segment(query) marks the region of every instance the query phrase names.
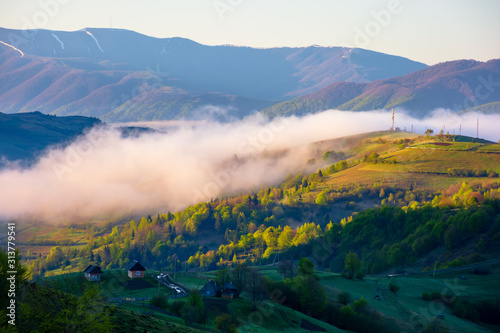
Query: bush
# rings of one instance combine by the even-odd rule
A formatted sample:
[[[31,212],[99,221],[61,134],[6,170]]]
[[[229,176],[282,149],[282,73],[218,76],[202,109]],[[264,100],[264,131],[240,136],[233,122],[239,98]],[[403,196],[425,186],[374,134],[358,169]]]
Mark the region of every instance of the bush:
[[[364,279],[365,275],[365,270],[363,269],[361,269],[357,271],[355,275],[356,279],[360,279],[360,280]]]
[[[433,291],[429,293],[427,292],[422,293],[422,298],[427,301],[441,300],[441,293],[437,291]]]
[[[181,300],[174,300],[169,306],[171,312],[181,317],[182,309],[184,306],[184,302]]]
[[[399,291],[400,287],[393,281],[392,280],[389,284],[389,290],[394,293],[397,293]]]
[[[158,296],[154,296],[149,302],[149,304],[165,310],[169,309],[168,308],[168,301],[166,297],[162,295]]]
[[[235,319],[230,315],[226,313],[223,313],[215,318],[215,327],[221,331],[224,332],[232,333],[236,333],[237,331],[237,323]]]
[[[344,291],[343,291],[338,294],[338,299],[339,303],[344,304],[342,305],[347,305],[351,300],[351,296],[348,292]]]

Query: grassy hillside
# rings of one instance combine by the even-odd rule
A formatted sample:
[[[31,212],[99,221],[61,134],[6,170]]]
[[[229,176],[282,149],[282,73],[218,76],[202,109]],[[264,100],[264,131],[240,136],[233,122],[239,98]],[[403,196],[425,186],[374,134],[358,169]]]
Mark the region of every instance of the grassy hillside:
[[[107,297],[151,297],[158,293],[156,279],[149,277],[137,289],[131,285],[124,269],[131,260],[138,259],[152,271],[177,272],[177,280],[192,289],[200,289],[206,279],[217,278],[221,268],[247,263],[269,280],[266,286],[289,292],[290,303],[272,304],[273,312],[260,324],[244,319],[238,325],[240,331],[276,331],[306,329],[310,323],[333,330],[329,325],[359,331],[370,325],[382,331],[422,331],[441,312],[447,318],[442,322],[453,331],[471,332],[491,328],[482,319],[464,318],[460,309],[493,301],[498,289],[493,282],[499,271],[495,265],[486,276],[473,275],[470,270],[452,275],[466,275],[468,280],[459,280],[469,287],[456,304],[439,306],[440,312],[428,317],[422,309],[436,309],[421,297],[449,285],[451,275],[441,275],[440,270],[483,262],[500,256],[500,183],[497,176],[500,171],[500,145],[461,136],[421,136],[411,133],[385,131],[319,142],[310,146],[310,154],[304,162],[305,168],[317,165],[317,172],[288,175],[281,184],[234,197],[218,198],[172,213],[160,214],[129,221],[93,221],[56,226],[26,225],[17,232],[22,255],[33,277],[45,276],[51,287],[68,291],[69,280],[79,280],[82,287],[88,285],[80,272],[89,264],[99,264],[104,270],[102,292]],[[303,283],[315,283],[306,278],[285,282],[272,263],[291,259],[296,264],[304,256],[313,261],[328,304],[322,313],[306,313]],[[243,300],[220,304],[233,318],[248,318],[254,311],[249,291],[243,291]],[[438,268],[438,278],[432,279],[426,274],[402,276],[389,280],[385,275],[396,272],[420,272]],[[166,307],[183,318],[192,318],[184,304],[189,300],[174,302]],[[348,255],[357,255],[360,265],[345,278],[344,264]],[[203,325],[214,325],[218,312],[208,312]],[[347,305],[338,300],[341,290],[351,294],[351,300]],[[397,293],[387,291],[392,280],[401,287]],[[219,308],[218,304],[208,302],[204,308]],[[160,294],[168,293],[167,287],[160,287]],[[382,301],[373,298],[377,293]]]

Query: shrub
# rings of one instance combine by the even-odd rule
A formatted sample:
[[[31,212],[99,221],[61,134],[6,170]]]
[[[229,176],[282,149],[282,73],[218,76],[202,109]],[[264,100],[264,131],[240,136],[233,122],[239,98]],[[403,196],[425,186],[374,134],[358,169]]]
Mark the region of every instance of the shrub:
[[[169,307],[171,312],[179,316],[180,316],[182,312],[182,308],[184,307],[184,302],[181,300],[176,300],[172,302]]]
[[[441,298],[441,293],[437,291],[433,291],[431,292],[423,292],[422,294],[422,298],[427,301],[440,300]]]
[[[351,301],[351,296],[348,292],[344,291],[343,291],[338,294],[338,299],[339,303],[346,305]]]
[[[237,323],[235,319],[230,315],[226,313],[223,313],[215,318],[215,327],[221,331],[223,332],[232,333],[236,333],[237,331]]]
[[[389,284],[389,290],[394,293],[397,293],[399,291],[400,287],[393,281],[392,280]]]
[[[169,309],[168,308],[168,301],[166,297],[162,295],[158,296],[154,296],[149,302],[149,304],[165,310]]]
[[[365,276],[365,270],[363,269],[361,269],[357,271],[355,275],[356,279],[360,279],[361,281]]]

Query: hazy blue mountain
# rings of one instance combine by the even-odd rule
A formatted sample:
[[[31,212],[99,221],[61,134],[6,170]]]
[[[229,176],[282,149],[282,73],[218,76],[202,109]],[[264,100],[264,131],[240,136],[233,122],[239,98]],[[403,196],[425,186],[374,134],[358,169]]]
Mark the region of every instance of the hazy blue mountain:
[[[427,66],[404,58],[365,50],[336,47],[271,48],[266,49],[232,46],[207,46],[182,38],[153,38],[130,31],[114,29],[87,29],[71,32],[51,31],[47,30],[23,31],[0,28],[0,83],[0,111],[12,112],[39,110],[46,113],[62,114],[81,114],[115,120],[134,119],[172,119],[184,117],[215,101],[221,106],[237,111],[238,117],[267,107],[277,102],[313,92],[339,81],[362,83],[407,74]],[[143,111],[149,115],[145,118],[141,115]],[[129,114],[121,115],[127,110],[131,110]]]
[[[14,114],[5,114],[0,112],[0,167],[4,165],[4,160],[14,161],[15,160],[21,160],[22,164],[26,165],[33,161],[35,157],[45,149],[51,145],[67,143],[79,135],[83,134],[85,130],[101,123],[99,119],[79,116],[61,117],[46,115],[39,112],[22,113]]]

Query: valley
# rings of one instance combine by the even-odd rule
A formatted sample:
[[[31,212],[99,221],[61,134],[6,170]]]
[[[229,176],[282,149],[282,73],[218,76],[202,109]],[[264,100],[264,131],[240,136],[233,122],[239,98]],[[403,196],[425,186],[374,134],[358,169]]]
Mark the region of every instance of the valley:
[[[0,333],[248,332],[465,333],[500,332],[500,45],[498,41],[500,4],[497,0],[471,1],[282,1],[194,0],[190,1],[3,1],[0,11]]]
[[[347,319],[336,319],[335,311],[353,311],[352,316],[361,316],[383,331],[420,331],[431,325],[443,325],[454,332],[477,332],[489,329],[482,319],[464,319],[454,307],[446,302],[431,304],[421,298],[423,293],[439,292],[446,298],[459,297],[467,302],[493,300],[498,290],[494,281],[500,266],[487,262],[498,258],[500,150],[496,144],[463,136],[442,135],[428,136],[396,131],[381,131],[309,144],[310,156],[304,156],[304,165],[323,165],[313,173],[290,174],[281,183],[244,194],[213,199],[179,211],[128,219],[108,219],[47,225],[41,222],[17,221],[18,249],[31,277],[43,285],[73,293],[68,287],[76,283],[83,294],[86,289],[81,271],[90,264],[97,264],[104,270],[103,281],[104,299],[147,297],[150,301],[159,292],[170,295],[169,288],[157,288],[156,275],[162,270],[176,276],[175,280],[193,290],[198,290],[210,279],[220,279],[223,270],[232,274],[243,267],[266,279],[267,293],[260,289],[258,299],[266,305],[264,314],[252,309],[251,289],[244,287],[241,298],[229,302],[227,311],[238,318],[238,331],[299,330],[306,323],[313,323],[331,332],[339,328],[362,329]],[[334,312],[325,318],[326,312],[306,313],[301,303],[276,303],[271,296],[274,283],[286,284],[278,288],[292,298],[300,296],[300,284],[307,281],[307,274],[295,271],[295,279],[282,281],[283,265],[297,266],[302,256],[310,259],[325,298],[326,310]],[[200,326],[192,325],[182,311],[172,308],[174,300],[168,301],[168,315],[141,306],[145,301],[127,301],[107,306],[113,314],[132,310],[146,315],[148,326],[162,320],[199,329],[212,326],[218,313],[206,298],[204,308],[209,309]],[[146,263],[150,288],[128,291],[115,282],[133,257]],[[359,263],[352,276],[346,275],[344,260],[354,253]],[[448,272],[447,268],[485,262],[483,266]],[[339,293],[347,293],[353,303],[339,303]],[[391,292],[388,285],[395,280],[400,291]],[[256,315],[263,318],[256,327],[253,319]],[[437,315],[444,315],[446,320],[436,322]],[[361,298],[366,304],[359,308]]]

